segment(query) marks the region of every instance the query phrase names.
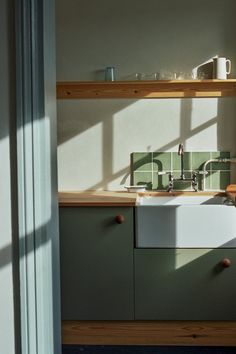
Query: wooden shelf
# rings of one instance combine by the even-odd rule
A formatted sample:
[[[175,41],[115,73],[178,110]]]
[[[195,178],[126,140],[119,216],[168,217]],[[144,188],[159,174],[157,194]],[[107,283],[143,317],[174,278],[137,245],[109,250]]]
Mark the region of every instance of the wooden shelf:
[[[113,345],[160,345],[215,346],[236,346],[236,321],[62,321],[62,344]]]
[[[173,98],[216,97],[236,96],[236,79],[231,79],[227,80],[186,80],[164,81],[126,81],[104,82],[57,82],[57,99],[71,99],[104,98],[128,98],[132,99],[153,98]]]

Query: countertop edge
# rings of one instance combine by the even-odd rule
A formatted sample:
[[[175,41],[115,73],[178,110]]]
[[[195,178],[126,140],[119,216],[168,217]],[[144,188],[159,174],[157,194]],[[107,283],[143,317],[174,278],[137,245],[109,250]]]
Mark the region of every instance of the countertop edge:
[[[142,195],[153,196],[165,196],[192,195],[196,195],[195,192],[183,192],[175,191],[171,194],[166,192],[149,191],[140,193],[131,193],[120,191],[74,191],[68,192],[64,191],[58,193],[60,207],[77,207],[88,206],[113,207],[135,207],[138,196],[144,196]],[[225,195],[225,192],[198,192],[199,195],[209,195],[214,196],[221,195]]]
[[[86,206],[90,207],[91,206],[110,207],[134,207],[136,204],[136,202],[105,202],[107,201],[101,202],[89,202],[91,201],[85,202],[60,202],[59,200],[59,206],[62,207],[77,207]]]

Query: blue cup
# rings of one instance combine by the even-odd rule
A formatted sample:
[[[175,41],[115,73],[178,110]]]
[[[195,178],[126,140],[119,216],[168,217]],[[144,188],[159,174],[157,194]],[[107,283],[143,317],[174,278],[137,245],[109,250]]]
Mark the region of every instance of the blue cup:
[[[115,67],[106,67],[105,72],[105,81],[115,81]]]

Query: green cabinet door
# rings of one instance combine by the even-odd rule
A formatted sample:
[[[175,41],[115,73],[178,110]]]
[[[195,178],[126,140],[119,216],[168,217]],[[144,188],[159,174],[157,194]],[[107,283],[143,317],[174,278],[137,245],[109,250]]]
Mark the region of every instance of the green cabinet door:
[[[134,318],[133,290],[133,207],[60,207],[60,235],[61,257],[61,288],[62,320],[130,320]],[[119,223],[116,219],[116,215],[123,215],[124,219]]]
[[[236,320],[236,308],[235,304],[236,294],[236,249],[231,249],[135,249],[135,319],[140,320]],[[230,259],[231,263],[230,267],[224,267],[221,263],[223,259]],[[226,261],[225,266],[228,265]]]

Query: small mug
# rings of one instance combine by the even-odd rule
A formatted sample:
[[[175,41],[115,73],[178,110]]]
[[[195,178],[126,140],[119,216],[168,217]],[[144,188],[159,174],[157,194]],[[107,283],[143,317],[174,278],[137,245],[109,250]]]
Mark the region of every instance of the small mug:
[[[115,67],[106,67],[105,70],[105,81],[115,81]]]
[[[231,62],[230,60],[223,57],[219,57],[217,58],[213,58],[213,78],[222,80],[227,79],[227,75],[230,74],[231,70]],[[227,63],[228,65],[228,70],[227,67]]]

